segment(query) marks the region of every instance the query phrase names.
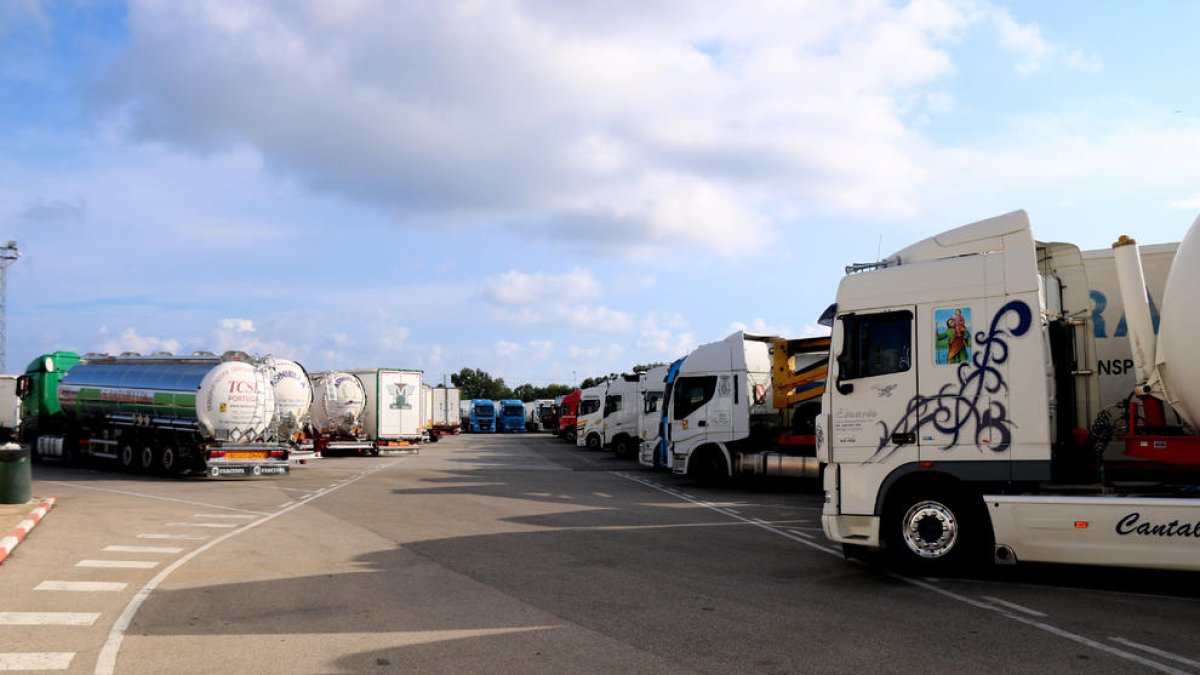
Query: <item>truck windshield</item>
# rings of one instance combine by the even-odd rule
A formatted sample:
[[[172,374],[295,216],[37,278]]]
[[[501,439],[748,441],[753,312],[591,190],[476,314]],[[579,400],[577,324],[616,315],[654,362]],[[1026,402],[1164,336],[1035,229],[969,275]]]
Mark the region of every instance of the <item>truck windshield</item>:
[[[503,414],[506,416],[524,416],[524,408],[521,406],[505,406],[503,409]]]

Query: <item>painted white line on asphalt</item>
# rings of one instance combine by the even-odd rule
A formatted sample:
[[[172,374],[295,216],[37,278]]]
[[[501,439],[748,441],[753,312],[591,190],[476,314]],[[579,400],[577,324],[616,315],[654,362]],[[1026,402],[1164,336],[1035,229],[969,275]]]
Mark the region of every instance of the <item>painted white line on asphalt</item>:
[[[140,546],[111,545],[104,548],[103,551],[108,552],[137,553],[152,553],[173,554],[182,552],[185,549],[178,547],[162,547]]]
[[[76,567],[91,568],[126,569],[152,569],[160,563],[153,561],[134,561],[112,560],[82,560],[76,564]]]
[[[216,523],[194,522],[169,522],[165,525],[169,527],[194,527],[217,528],[233,528],[240,527],[235,523]]]
[[[223,542],[284,515],[324,495],[312,495],[286,508],[252,522],[239,526],[236,530],[224,534],[191,551],[167,566],[138,590],[117,619],[110,630],[108,637],[98,656],[93,672],[97,675],[112,675],[115,671],[117,659],[125,634],[141,606],[159,586],[176,570],[196,557]],[[377,470],[349,480],[338,487],[344,487],[382,470],[396,466],[398,463],[379,464]]]
[[[199,514],[194,514],[190,517],[197,518],[235,519],[246,520],[252,520],[258,517],[257,515],[233,514],[209,514],[201,513]]]
[[[48,580],[40,583],[33,589],[37,591],[59,591],[82,592],[118,592],[124,590],[128,585],[127,583],[117,582],[60,581]]]
[[[0,671],[35,671],[64,670],[68,669],[75,654],[74,652],[31,652],[27,653],[0,653]]]
[[[1181,656],[1153,647],[1115,636],[1108,639],[1110,640],[1132,648],[1138,649],[1157,656],[1193,667],[1200,668],[1200,661],[1198,661]]]
[[[267,514],[251,510],[215,504],[173,498],[115,489],[83,485],[76,482],[54,481],[43,481],[47,483],[63,485],[72,488],[111,493],[183,504],[219,510],[225,510],[253,514],[261,516]]]
[[[202,541],[211,538],[207,535],[173,534],[151,533],[137,534],[138,539],[165,540],[193,540]]]
[[[17,626],[51,625],[62,626],[90,626],[100,617],[100,613],[44,612],[0,612],[0,625]]]
[[[1150,668],[1173,675],[1190,675],[1171,666],[1148,659],[1129,651],[1122,650],[1034,619],[1019,615],[999,607],[976,600],[938,587],[931,583],[916,579],[888,573],[890,577],[971,606],[988,611],[1065,639]],[[752,521],[739,516],[733,516],[737,519],[831,555],[844,557],[840,550],[796,537],[791,533],[776,527],[758,525]],[[652,483],[622,472],[610,472],[614,475],[660,491],[666,492]],[[677,495],[692,503],[718,512],[722,509],[705,502]]]
[[[1039,611],[1031,609],[1015,603],[1010,602],[991,596],[981,596],[986,600],[994,604],[998,605],[1036,617],[1047,617],[1048,615]]]

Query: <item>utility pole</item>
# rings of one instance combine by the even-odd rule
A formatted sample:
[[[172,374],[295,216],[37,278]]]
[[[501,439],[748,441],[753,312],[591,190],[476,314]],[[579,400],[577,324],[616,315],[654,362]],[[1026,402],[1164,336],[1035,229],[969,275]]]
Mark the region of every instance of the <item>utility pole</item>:
[[[0,373],[6,372],[7,332],[6,326],[7,302],[7,270],[20,256],[16,241],[10,240],[4,247],[0,248]]]

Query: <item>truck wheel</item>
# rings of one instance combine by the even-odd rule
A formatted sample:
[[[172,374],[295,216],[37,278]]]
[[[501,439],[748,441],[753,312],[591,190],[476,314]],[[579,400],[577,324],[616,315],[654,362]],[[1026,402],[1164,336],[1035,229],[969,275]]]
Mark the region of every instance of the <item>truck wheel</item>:
[[[708,486],[720,486],[729,482],[729,471],[723,452],[713,447],[699,451],[697,456],[692,459],[689,471],[700,484]]]
[[[147,445],[142,447],[138,455],[138,468],[141,472],[148,473],[152,472],[155,467],[156,461],[156,454],[153,447]]]
[[[586,439],[586,447],[590,450],[596,450],[600,449],[601,445],[601,440],[598,434],[589,434]]]
[[[949,493],[936,493],[931,496],[914,495],[898,500],[888,512],[884,526],[887,551],[892,561],[903,569],[924,574],[943,573],[959,569],[973,561],[973,554],[984,548],[980,545],[984,524],[970,508],[970,500]]]
[[[179,453],[178,449],[171,445],[166,445],[162,450],[160,460],[161,467],[164,473],[171,475],[178,473],[181,467],[179,460]]]
[[[576,444],[577,440],[577,433],[573,430],[568,430],[564,436],[565,440],[571,444]]]
[[[615,456],[623,459],[631,457],[633,453],[633,444],[628,436],[621,436],[613,441],[612,448]]]
[[[122,468],[128,471],[134,471],[136,460],[136,453],[134,449],[131,445],[126,444],[121,447],[119,459]]]

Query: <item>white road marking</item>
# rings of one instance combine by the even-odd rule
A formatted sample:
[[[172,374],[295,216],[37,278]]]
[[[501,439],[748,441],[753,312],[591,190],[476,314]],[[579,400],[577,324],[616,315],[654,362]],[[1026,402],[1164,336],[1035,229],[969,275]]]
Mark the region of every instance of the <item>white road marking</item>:
[[[126,495],[135,497],[165,501],[221,510],[235,511],[259,515],[268,515],[261,512],[216,504],[158,496],[130,491],[83,485],[76,482],[54,481],[44,481],[47,483],[68,486],[74,489],[80,489]]]
[[[141,539],[164,540],[197,540],[202,541],[211,538],[206,535],[172,534],[153,533],[137,534],[137,538]]]
[[[126,569],[152,569],[160,563],[153,561],[134,561],[112,560],[82,560],[76,564],[76,567],[93,568]]]
[[[199,555],[227,540],[273,520],[313,501],[324,495],[312,495],[286,508],[257,520],[241,525],[235,530],[222,535],[189,552],[167,566],[138,590],[114,623],[98,656],[93,672],[97,675],[112,675],[115,671],[117,659],[125,634],[141,606],[159,586],[175,571]],[[351,479],[339,486],[344,487],[384,469],[396,466],[398,463],[379,464],[377,470]]]
[[[206,514],[202,513],[192,515],[193,518],[206,518],[229,519],[233,519],[252,520],[260,516],[257,515],[235,514]]]
[[[64,670],[68,669],[75,654],[74,652],[31,652],[27,653],[0,653],[0,671],[33,671]]]
[[[44,612],[0,612],[0,625],[19,626],[48,625],[65,626],[90,626],[100,617],[100,613]]]
[[[1138,649],[1163,658],[1194,667],[1200,668],[1200,662],[1149,646],[1119,637],[1109,637],[1110,640],[1132,648]]]
[[[195,527],[218,528],[235,528],[240,526],[235,523],[217,523],[195,522],[169,522],[165,524],[169,527]]]
[[[1116,648],[1078,634],[1070,632],[1052,625],[1008,611],[1000,607],[980,601],[943,589],[924,581],[895,574],[888,574],[893,578],[927,590],[968,605],[985,610],[1065,639],[1155,670],[1173,675],[1191,675],[1185,671],[1143,657],[1132,652]],[[842,552],[835,548],[799,538],[783,529],[772,526],[763,526],[741,516],[730,516],[736,519],[761,528],[825,553],[843,558]],[[612,472],[612,474],[663,492],[668,492],[657,485],[632,475],[621,472]],[[683,495],[676,495],[690,502],[711,510],[723,512],[721,508],[706,502],[689,498]]]
[[[991,596],[982,596],[984,600],[992,603],[998,605],[1036,617],[1047,617],[1048,615],[1039,611],[1028,608],[1018,604],[1007,601]]]
[[[60,581],[48,580],[40,583],[33,589],[37,591],[61,591],[84,592],[118,592],[124,590],[128,585],[127,583],[117,582]]]
[[[111,545],[104,548],[103,551],[108,552],[137,553],[153,553],[172,554],[181,552],[185,549],[178,547],[162,547],[140,546]]]

